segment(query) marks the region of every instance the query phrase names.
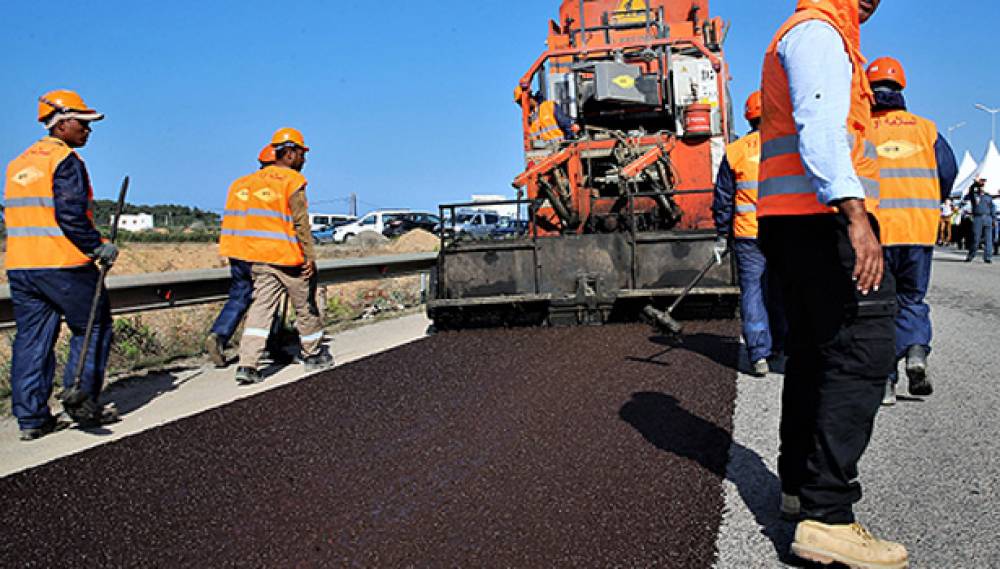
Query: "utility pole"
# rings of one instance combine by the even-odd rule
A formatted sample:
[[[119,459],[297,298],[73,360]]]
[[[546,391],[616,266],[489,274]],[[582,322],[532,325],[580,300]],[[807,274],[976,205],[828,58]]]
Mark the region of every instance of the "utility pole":
[[[357,217],[357,197],[356,193],[351,192],[349,199],[349,214],[352,216]]]
[[[991,114],[992,118],[992,122],[991,141],[995,143],[996,141],[996,121],[997,113],[1000,113],[1000,108],[990,108],[982,104],[976,104],[975,107],[980,110]]]

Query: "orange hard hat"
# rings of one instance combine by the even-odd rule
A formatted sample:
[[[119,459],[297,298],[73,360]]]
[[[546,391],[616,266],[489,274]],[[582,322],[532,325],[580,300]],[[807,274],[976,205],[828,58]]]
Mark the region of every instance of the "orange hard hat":
[[[261,150],[258,157],[258,161],[263,164],[273,164],[276,160],[276,155],[274,147],[268,144]]]
[[[907,85],[904,69],[901,63],[897,60],[891,57],[882,57],[873,61],[870,65],[867,71],[868,81],[873,84],[879,82],[893,82],[905,89]]]
[[[104,115],[87,106],[80,95],[70,90],[61,89],[47,92],[38,99],[38,114],[37,119],[49,128],[60,120],[72,118],[89,121],[95,121],[103,119]]]
[[[762,95],[761,91],[754,91],[748,98],[745,104],[745,118],[749,121],[760,119],[762,115]]]
[[[519,84],[514,90],[513,94],[513,98],[515,103],[520,103],[522,97],[524,92],[523,88]]]
[[[286,127],[277,130],[274,134],[271,140],[271,145],[275,147],[287,144],[293,144],[308,151],[309,147],[305,145],[303,134],[298,130],[290,127]]]

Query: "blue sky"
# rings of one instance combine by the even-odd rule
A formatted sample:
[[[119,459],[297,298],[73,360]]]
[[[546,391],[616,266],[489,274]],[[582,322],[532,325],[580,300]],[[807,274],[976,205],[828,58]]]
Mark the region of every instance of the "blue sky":
[[[112,198],[122,174],[132,175],[132,203],[179,203],[221,210],[228,182],[254,168],[257,153],[276,127],[300,127],[312,149],[306,169],[314,211],[346,211],[345,197],[356,191],[362,212],[372,207],[434,207],[443,201],[467,199],[472,193],[510,193],[509,182],[521,167],[519,118],[510,96],[518,78],[544,49],[547,19],[557,16],[559,0],[440,0],[436,2],[343,0],[284,3],[256,0],[236,2],[116,0],[88,1],[5,2],[6,28],[0,36],[0,52],[5,53],[4,87],[0,92],[0,158],[8,162],[43,132],[35,119],[37,95],[54,88],[73,88],[109,117],[96,127],[83,156],[90,168],[97,197]],[[979,159],[989,137],[989,116],[972,108],[975,101],[1000,108],[1000,42],[996,39],[1000,8],[993,0],[973,0],[951,4],[933,0],[883,0],[879,13],[862,31],[867,56],[895,55],[908,67],[910,109],[936,121],[941,129],[963,121],[969,123],[951,137],[959,158],[967,148]],[[795,0],[713,0],[712,11],[733,23],[726,46],[737,106],[757,85],[763,51],[776,28],[791,11]]]

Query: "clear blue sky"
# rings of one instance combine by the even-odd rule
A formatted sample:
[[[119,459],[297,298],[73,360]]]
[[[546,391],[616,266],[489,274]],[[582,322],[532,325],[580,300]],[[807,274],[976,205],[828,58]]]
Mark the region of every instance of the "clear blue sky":
[[[37,95],[60,86],[78,90],[89,104],[106,113],[82,153],[90,168],[97,197],[112,198],[122,175],[131,174],[133,203],[179,203],[220,210],[229,181],[255,168],[257,153],[277,126],[294,126],[303,130],[312,150],[306,169],[314,210],[345,211],[344,197],[356,191],[362,212],[373,206],[434,208],[441,201],[467,199],[471,193],[507,193],[522,164],[518,115],[510,97],[517,80],[544,47],[547,19],[557,16],[559,0],[317,1],[164,2],[111,0],[87,3],[49,0],[42,2],[4,2],[5,30],[0,39],[5,81],[0,93],[0,159],[7,162],[43,133],[35,118]],[[908,67],[910,109],[936,121],[941,128],[964,121],[969,124],[952,136],[957,155],[969,149],[978,160],[989,137],[989,116],[972,108],[975,101],[1000,108],[999,6],[992,0],[949,3],[936,0],[883,0],[881,10],[863,31],[865,53],[871,58],[891,53]],[[795,0],[713,0],[712,11],[733,23],[726,47],[734,79],[732,87],[738,106],[757,83],[763,51],[777,26],[791,11]]]

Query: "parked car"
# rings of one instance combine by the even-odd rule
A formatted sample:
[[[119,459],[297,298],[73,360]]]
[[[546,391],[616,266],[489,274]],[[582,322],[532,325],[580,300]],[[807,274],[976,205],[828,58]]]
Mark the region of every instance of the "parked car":
[[[335,226],[351,222],[358,219],[354,216],[339,214],[334,214],[310,213],[310,219],[311,231],[321,231],[330,226]]]
[[[411,213],[410,210],[401,209],[399,210],[377,210],[369,213],[356,221],[337,227],[334,232],[333,238],[334,242],[342,243],[352,238],[365,231],[372,231],[381,234],[384,232],[387,223],[391,221],[401,214]]]
[[[312,233],[314,243],[319,244],[328,244],[334,242],[334,235],[337,227],[350,223],[352,221],[339,221],[328,225],[327,225],[318,230],[313,230]]]
[[[528,221],[509,218],[503,218],[494,230],[493,235],[501,237],[524,235],[528,232]]]
[[[444,234],[458,238],[482,238],[491,235],[497,227],[500,221],[500,217],[497,213],[490,211],[458,211],[453,222],[446,220],[443,227]]]
[[[388,237],[398,237],[414,229],[421,229],[430,232],[435,232],[436,228],[440,223],[440,218],[436,215],[426,212],[410,212],[412,213],[399,214],[386,224],[382,234]]]

